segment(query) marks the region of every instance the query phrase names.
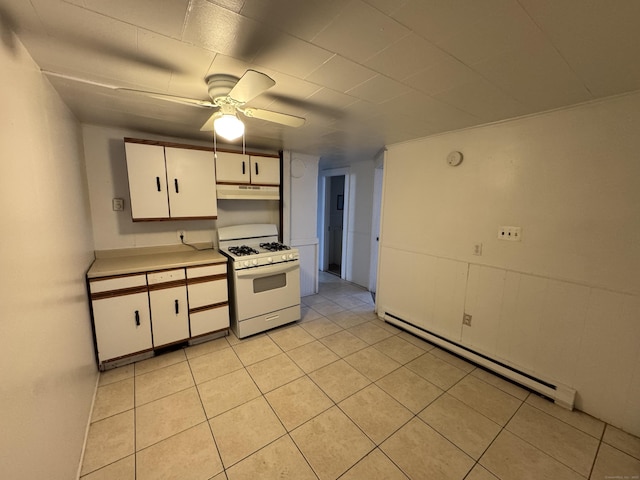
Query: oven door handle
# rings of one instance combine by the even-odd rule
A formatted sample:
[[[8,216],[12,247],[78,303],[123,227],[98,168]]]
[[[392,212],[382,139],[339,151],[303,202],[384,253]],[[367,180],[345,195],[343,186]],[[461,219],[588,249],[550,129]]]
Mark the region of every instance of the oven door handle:
[[[249,268],[246,269],[236,270],[236,276],[239,278],[257,278],[274,274],[285,273],[299,269],[299,262],[284,262],[273,265]]]

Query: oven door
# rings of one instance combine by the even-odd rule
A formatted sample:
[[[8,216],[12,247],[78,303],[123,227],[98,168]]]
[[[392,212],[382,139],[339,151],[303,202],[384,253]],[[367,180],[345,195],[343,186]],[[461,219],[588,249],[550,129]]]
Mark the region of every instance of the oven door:
[[[235,273],[236,299],[237,320],[244,320],[300,304],[300,282],[299,261],[238,270]]]

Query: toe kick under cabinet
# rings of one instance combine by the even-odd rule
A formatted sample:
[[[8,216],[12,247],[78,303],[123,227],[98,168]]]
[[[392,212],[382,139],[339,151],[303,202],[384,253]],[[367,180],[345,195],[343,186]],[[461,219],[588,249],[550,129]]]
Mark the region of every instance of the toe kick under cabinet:
[[[194,344],[228,334],[229,316],[226,262],[216,264],[202,265],[88,279],[98,365],[101,370],[122,365],[153,356],[155,350],[183,343]]]

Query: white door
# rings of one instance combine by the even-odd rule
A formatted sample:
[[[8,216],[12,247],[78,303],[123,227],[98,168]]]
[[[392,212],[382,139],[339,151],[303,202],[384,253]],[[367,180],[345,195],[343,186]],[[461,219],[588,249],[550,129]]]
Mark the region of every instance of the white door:
[[[144,219],[169,218],[169,213],[166,174],[164,151],[162,146],[131,143],[125,143],[126,157],[132,215],[133,219]]]
[[[374,186],[372,208],[372,231],[371,246],[370,269],[370,273],[369,290],[374,293],[376,292],[379,246],[380,224],[381,204],[382,190],[383,172],[383,168],[376,168],[374,172]]]
[[[259,185],[280,185],[280,162],[279,158],[267,157],[258,157],[250,156],[251,166],[251,183]]]
[[[209,151],[190,149],[182,149],[166,147],[165,151],[170,210],[170,218],[209,217],[217,217],[217,201],[215,185],[215,163],[213,153]]]
[[[217,183],[248,184],[250,183],[250,159],[248,155],[224,152],[216,152],[216,179]]]
[[[92,301],[98,356],[100,362],[151,349],[152,345],[149,315],[148,297],[147,292],[105,298]]]
[[[186,286],[180,286],[171,288],[149,291],[149,297],[153,335],[153,341],[154,347],[160,346],[187,339],[189,336],[188,313],[187,294]]]

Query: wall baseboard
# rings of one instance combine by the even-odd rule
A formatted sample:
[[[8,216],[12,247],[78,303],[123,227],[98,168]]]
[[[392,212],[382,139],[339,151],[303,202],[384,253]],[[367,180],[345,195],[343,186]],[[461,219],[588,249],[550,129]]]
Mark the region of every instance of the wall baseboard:
[[[379,316],[385,321],[406,331],[424,339],[456,355],[464,358],[475,364],[480,366],[553,400],[558,405],[569,410],[573,410],[574,406],[576,390],[548,379],[541,379],[484,354],[477,352],[470,348],[450,340],[440,335],[417,326],[389,312],[379,312]]]

